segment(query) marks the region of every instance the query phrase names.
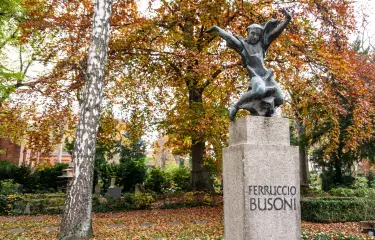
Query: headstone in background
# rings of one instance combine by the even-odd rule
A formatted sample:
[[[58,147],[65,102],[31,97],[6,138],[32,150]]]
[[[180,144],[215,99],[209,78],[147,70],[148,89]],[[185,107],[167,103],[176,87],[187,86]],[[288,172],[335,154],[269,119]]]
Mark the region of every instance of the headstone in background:
[[[94,189],[94,193],[100,195],[101,191],[101,189],[99,184],[100,183],[96,184]]]
[[[123,190],[119,187],[116,187],[115,185],[116,179],[117,178],[113,177],[111,179],[111,184],[109,188],[107,190],[107,197],[116,198],[120,198],[121,196],[121,190]]]
[[[115,186],[116,178],[114,177],[111,178],[111,183],[109,188],[114,188]]]
[[[135,186],[135,194],[139,194],[142,193],[141,188],[140,190],[140,185],[137,183]]]
[[[113,198],[120,198],[121,196],[121,190],[123,190],[119,187],[113,187],[111,188],[112,187],[108,188],[107,192],[107,196]]]
[[[27,202],[24,213],[26,214],[30,214],[31,212],[30,208],[30,204],[31,203]]]

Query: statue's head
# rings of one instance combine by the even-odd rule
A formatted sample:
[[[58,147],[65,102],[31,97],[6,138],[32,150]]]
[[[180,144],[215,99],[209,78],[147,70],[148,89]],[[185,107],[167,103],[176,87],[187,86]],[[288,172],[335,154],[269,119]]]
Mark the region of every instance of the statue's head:
[[[247,29],[248,37],[247,41],[251,44],[255,44],[256,43],[261,39],[263,32],[264,28],[261,25],[257,24],[251,24]]]

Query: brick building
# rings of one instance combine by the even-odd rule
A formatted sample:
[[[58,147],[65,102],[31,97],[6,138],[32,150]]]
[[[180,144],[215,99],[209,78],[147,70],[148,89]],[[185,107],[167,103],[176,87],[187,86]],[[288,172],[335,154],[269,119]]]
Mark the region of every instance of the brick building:
[[[12,142],[8,139],[0,139],[0,160],[8,160],[13,163],[17,165],[25,164],[29,164],[31,156],[31,151],[26,149],[23,145],[20,145]],[[63,163],[71,163],[72,159],[71,155],[67,152],[63,152],[63,144],[58,144],[56,151],[51,153],[49,158],[42,160],[45,162],[49,162],[52,166],[58,162]],[[36,159],[37,157],[36,164],[40,164],[38,154],[36,154]]]
[[[1,139],[0,137],[0,160],[8,160],[15,164],[19,165],[19,162],[21,162],[23,156],[21,155],[22,149],[20,145],[13,143],[8,139]]]

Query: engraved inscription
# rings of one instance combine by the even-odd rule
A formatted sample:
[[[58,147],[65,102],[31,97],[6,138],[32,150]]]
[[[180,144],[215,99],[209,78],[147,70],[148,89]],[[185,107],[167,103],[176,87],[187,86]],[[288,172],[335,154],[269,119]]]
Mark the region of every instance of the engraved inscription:
[[[250,210],[255,211],[260,210],[258,211],[286,210],[290,210],[294,211],[297,210],[296,200],[297,188],[294,186],[280,185],[276,186],[270,185],[250,185],[248,189],[250,197]]]

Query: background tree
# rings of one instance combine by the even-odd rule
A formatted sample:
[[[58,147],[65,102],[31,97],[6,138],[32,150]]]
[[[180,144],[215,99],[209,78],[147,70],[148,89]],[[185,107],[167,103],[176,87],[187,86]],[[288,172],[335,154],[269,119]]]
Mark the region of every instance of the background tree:
[[[236,87],[233,83],[238,74],[232,71],[223,71],[240,66],[239,60],[232,57],[233,53],[226,53],[220,57],[215,53],[223,51],[218,42],[212,42],[212,36],[205,34],[205,30],[214,25],[229,26],[236,14],[231,4],[225,1],[218,1],[214,3],[209,1],[162,1],[161,6],[155,10],[153,18],[146,21],[130,33],[128,40],[120,39],[113,42],[111,55],[115,64],[123,65],[124,58],[133,65],[123,74],[124,82],[135,81],[139,79],[141,87],[144,83],[148,87],[147,94],[143,99],[150,106],[154,101],[157,110],[162,113],[160,118],[156,120],[159,131],[163,131],[169,138],[169,146],[173,146],[175,153],[190,153],[192,158],[192,172],[191,185],[194,190],[213,190],[210,174],[205,164],[208,156],[206,148],[214,148],[216,152],[216,164],[220,167],[221,157],[220,150],[226,143],[226,132],[228,123],[226,106],[230,99],[231,92],[235,92]]]
[[[281,43],[289,47],[283,51],[282,46],[275,46],[269,57],[277,62],[278,74],[288,94],[289,104],[284,107],[289,116],[295,118],[298,126],[300,138],[300,151],[305,150],[300,154],[307,157],[307,151],[313,147],[321,148],[322,158],[327,163],[331,163],[335,172],[336,182],[342,182],[342,174],[345,158],[342,153],[354,151],[363,143],[370,140],[373,124],[370,119],[374,112],[370,104],[373,100],[372,89],[373,84],[366,83],[370,78],[365,81],[358,70],[363,63],[357,59],[357,55],[352,49],[348,37],[355,27],[353,4],[349,2],[315,1],[307,1],[293,4],[297,7],[289,36]],[[306,164],[306,158],[302,159],[301,166]],[[310,16],[305,14],[311,12]],[[350,161],[351,166],[354,161]]]

